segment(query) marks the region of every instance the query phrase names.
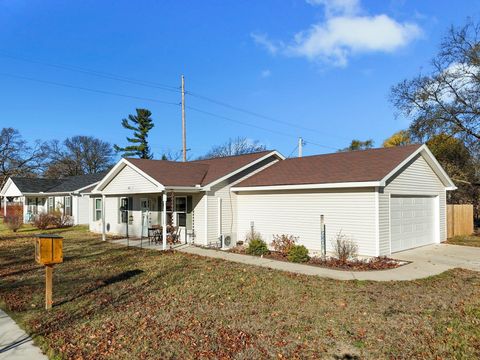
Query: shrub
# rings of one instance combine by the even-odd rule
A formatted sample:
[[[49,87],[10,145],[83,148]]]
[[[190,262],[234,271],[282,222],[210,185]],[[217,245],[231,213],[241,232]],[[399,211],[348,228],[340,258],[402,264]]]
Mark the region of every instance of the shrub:
[[[258,238],[249,241],[248,246],[245,251],[247,254],[252,255],[260,256],[263,255],[270,253],[269,252],[267,245],[264,241]]]
[[[44,230],[48,228],[51,224],[51,218],[50,214],[46,213],[41,213],[37,215],[36,215],[34,219],[33,223],[35,227],[41,230]]]
[[[292,235],[281,234],[283,235],[273,235],[273,240],[271,244],[271,245],[275,251],[282,253],[284,255],[288,255],[289,250],[294,246],[298,239],[299,238]]]
[[[262,240],[262,238],[261,234],[257,232],[252,228],[246,235],[246,239],[245,240],[247,243],[254,240]]]
[[[7,215],[4,218],[4,223],[11,231],[15,232],[22,227],[23,223],[23,205],[19,204],[13,204],[8,207]]]
[[[288,260],[292,262],[299,263],[307,262],[309,259],[308,250],[305,246],[301,245],[293,245],[289,250],[287,256]]]
[[[335,240],[333,242],[333,248],[335,255],[335,257],[343,263],[346,263],[349,259],[356,258],[358,253],[358,247],[356,243],[352,240],[346,236],[340,231],[336,236]]]
[[[50,223],[53,227],[58,228],[62,228],[69,227],[73,226],[73,219],[71,216],[62,214],[61,210],[56,210],[49,214],[50,216]]]
[[[36,216],[34,222],[34,226],[39,229],[44,230],[48,228],[48,227],[61,228],[69,227],[73,226],[73,219],[71,216],[62,214],[60,210],[56,210],[50,213],[41,213]]]

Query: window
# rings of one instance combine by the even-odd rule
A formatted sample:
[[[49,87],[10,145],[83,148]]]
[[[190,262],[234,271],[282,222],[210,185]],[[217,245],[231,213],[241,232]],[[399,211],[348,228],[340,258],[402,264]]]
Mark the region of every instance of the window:
[[[177,216],[177,226],[181,227],[185,227],[186,225],[186,213],[178,213]]]
[[[181,227],[185,227],[186,225],[186,218],[187,202],[187,198],[185,197],[175,197],[175,211],[177,215],[177,226]]]
[[[54,211],[54,197],[49,197],[48,200],[48,206],[47,211],[50,213]]]
[[[97,198],[95,199],[94,208],[94,220],[97,221],[102,219],[102,200],[101,198]]]
[[[64,214],[67,215],[71,216],[72,214],[71,197],[72,196],[66,196],[64,199]]]
[[[186,212],[186,206],[187,200],[186,202],[186,197],[176,197],[175,200],[175,208],[176,212]]]

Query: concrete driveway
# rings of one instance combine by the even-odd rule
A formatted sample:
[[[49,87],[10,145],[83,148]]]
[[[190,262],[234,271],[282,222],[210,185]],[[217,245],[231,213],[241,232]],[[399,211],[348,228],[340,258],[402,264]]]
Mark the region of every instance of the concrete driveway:
[[[418,267],[426,267],[436,269],[440,272],[457,267],[476,271],[480,271],[480,247],[474,247],[443,244],[435,244],[392,254],[391,258],[410,261],[417,264]]]
[[[390,256],[392,258],[412,262],[398,268],[389,270],[358,272],[352,272],[355,279],[362,280],[387,281],[396,280],[413,280],[436,275],[453,268],[462,268],[480,272],[480,248],[445,244],[435,244],[395,253]]]

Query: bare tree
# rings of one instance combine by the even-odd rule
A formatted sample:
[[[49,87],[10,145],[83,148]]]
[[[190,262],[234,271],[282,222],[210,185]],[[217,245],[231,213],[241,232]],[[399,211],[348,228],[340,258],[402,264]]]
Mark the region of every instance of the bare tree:
[[[114,152],[112,147],[109,143],[97,138],[89,136],[75,136],[66,139],[62,142],[56,140],[49,142],[49,151],[50,157],[48,167],[45,173],[46,177],[61,177],[97,173],[108,170],[113,164],[113,156]]]
[[[182,150],[176,151],[167,150],[169,151],[165,152],[164,152],[161,158],[161,160],[175,161],[179,161],[182,158],[183,154]]]
[[[3,128],[0,132],[0,189],[10,176],[37,176],[37,173],[43,168],[46,155],[46,149],[43,143],[39,141],[36,141],[33,146],[28,145],[27,141],[23,139],[18,130],[11,128]]]
[[[214,158],[246,154],[258,152],[266,150],[266,147],[257,140],[250,140],[244,137],[238,137],[234,139],[230,138],[228,141],[223,144],[215,146],[206,154],[198,158],[203,159]]]
[[[391,96],[391,101],[398,110],[402,114],[412,119],[410,131],[413,137],[423,142],[432,136],[444,133],[461,139],[467,144],[478,147],[480,142],[480,25],[468,21],[466,25],[460,28],[451,27],[449,31],[441,43],[439,53],[432,61],[432,71],[427,74],[421,74],[412,79],[403,81],[392,87]]]

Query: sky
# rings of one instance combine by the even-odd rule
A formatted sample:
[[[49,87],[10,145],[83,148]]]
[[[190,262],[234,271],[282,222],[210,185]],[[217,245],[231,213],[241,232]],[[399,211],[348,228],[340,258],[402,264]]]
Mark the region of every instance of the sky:
[[[305,138],[304,155],[332,152],[348,145],[351,139],[373,139],[377,147],[393,132],[409,127],[409,120],[397,115],[389,100],[390,87],[429,69],[429,63],[449,27],[463,25],[468,17],[479,20],[480,3],[476,1],[402,0],[378,1],[356,0],[264,0],[154,1],[104,0],[100,1],[0,0],[0,127],[15,127],[28,141],[62,139],[76,135],[90,135],[123,146],[129,132],[121,127],[121,119],[141,108],[150,108],[155,124],[149,138],[155,157],[159,158],[165,151],[175,153],[182,148],[181,138],[180,78],[184,73],[186,86],[187,145],[190,159],[204,154],[214,145],[239,136],[255,140],[288,156],[295,155],[298,136]]]

